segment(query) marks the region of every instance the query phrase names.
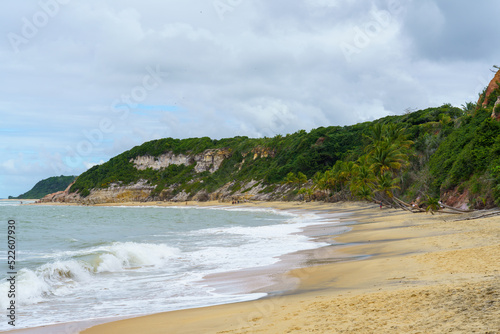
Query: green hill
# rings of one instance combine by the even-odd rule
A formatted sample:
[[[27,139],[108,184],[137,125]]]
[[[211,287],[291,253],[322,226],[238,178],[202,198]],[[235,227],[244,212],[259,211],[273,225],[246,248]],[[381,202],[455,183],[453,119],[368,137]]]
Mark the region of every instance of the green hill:
[[[200,138],[178,139],[168,138],[147,142],[115,157],[106,163],[92,168],[78,177],[70,191],[86,198],[94,191],[111,187],[115,189],[140,184],[147,191],[139,196],[139,200],[197,199],[200,193],[221,195],[226,199],[232,194],[243,195],[247,192],[271,195],[263,199],[296,199],[301,193],[304,198],[334,201],[363,199],[374,200],[393,205],[406,201],[427,202],[427,206],[438,206],[438,200],[465,208],[487,208],[500,204],[500,100],[500,83],[493,80],[480,96],[477,104],[469,102],[460,109],[449,105],[410,112],[399,116],[389,116],[377,120],[344,127],[332,126],[267,138],[238,137],[221,139]]]
[[[128,185],[144,180],[155,187],[150,200],[165,200],[183,191],[193,196],[201,190],[210,193],[231,182],[230,190],[237,191],[250,181],[255,180],[266,186],[265,192],[273,192],[282,183],[294,183],[293,176],[304,174],[307,179],[319,179],[340,163],[355,162],[365,155],[371,132],[376,125],[400,129],[408,140],[413,142],[411,149],[405,153],[408,164],[391,177],[400,181],[392,193],[409,201],[426,195],[438,197],[451,190],[470,191],[471,200],[492,203],[499,199],[500,191],[495,191],[500,173],[495,167],[499,166],[500,124],[489,117],[491,112],[486,109],[470,112],[447,105],[437,108],[431,108],[397,116],[390,116],[371,122],[342,127],[323,127],[307,132],[302,130],[292,134],[270,138],[256,138],[239,137],[216,140],[205,138],[178,139],[168,138],[145,143],[115,157],[105,164],[93,167],[78,178],[71,190],[87,197],[92,189],[103,189],[112,184]],[[146,156],[157,157],[169,152],[191,156],[210,150],[226,150],[229,156],[214,173],[195,171],[195,164],[171,165],[165,168],[139,170],[134,166],[133,159]],[[345,188],[336,186],[324,187],[331,195]],[[349,192],[347,199],[356,199],[356,194]]]
[[[106,163],[92,168],[80,176],[71,189],[72,192],[78,191],[84,196],[88,195],[91,189],[106,188],[110,183],[130,184],[144,179],[157,186],[154,194],[158,194],[167,187],[175,185],[174,194],[183,190],[193,194],[202,189],[212,192],[229,182],[236,182],[234,187],[252,180],[258,180],[268,185],[279,184],[289,172],[301,172],[311,177],[318,171],[325,171],[338,160],[353,151],[360,150],[362,143],[362,133],[367,130],[368,124],[360,124],[348,127],[331,127],[315,129],[308,133],[302,130],[292,134],[270,138],[256,138],[239,137],[216,140],[208,138],[175,139],[169,138],[152,141],[136,147],[113,158]],[[229,151],[230,157],[224,160],[219,169],[213,173],[206,171],[197,174],[193,165],[171,165],[158,171],[151,169],[137,170],[131,160],[141,156],[157,157],[168,152],[193,156],[208,150],[218,150],[216,149]]]
[[[51,177],[38,182],[31,190],[17,197],[8,197],[11,199],[38,199],[42,198],[47,195],[52,193],[65,190],[71,183],[75,180],[76,176],[61,176],[55,177]]]

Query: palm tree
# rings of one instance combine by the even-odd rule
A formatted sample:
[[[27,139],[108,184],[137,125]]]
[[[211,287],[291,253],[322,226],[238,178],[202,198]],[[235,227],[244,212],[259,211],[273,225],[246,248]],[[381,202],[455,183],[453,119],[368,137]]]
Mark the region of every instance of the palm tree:
[[[289,184],[297,183],[298,179],[294,172],[289,172],[286,177],[284,181],[284,183]]]
[[[398,176],[401,170],[409,165],[409,159],[410,149],[414,142],[410,140],[409,141],[404,129],[394,124],[383,125],[377,122],[370,130],[370,134],[364,136],[368,142],[365,148],[366,155],[358,160],[354,180],[351,184],[351,192],[357,196],[363,198],[370,198],[375,197],[388,204],[395,201],[393,199],[394,196],[393,191],[399,188],[398,184],[400,180]]]
[[[340,176],[339,174],[340,179],[344,186],[348,185],[350,182],[353,176],[355,167],[355,163],[352,161],[346,161],[348,162],[343,162],[340,169]]]
[[[442,128],[446,125],[451,122],[451,116],[447,115],[443,113],[438,116],[439,120],[439,124],[441,125],[441,129]]]
[[[440,208],[439,198],[430,197],[429,195],[426,195],[426,201],[425,199],[424,204],[426,207],[426,212],[429,212],[429,210],[431,214],[434,214],[434,212],[437,212]]]
[[[302,194],[303,196],[304,201],[311,201],[312,196],[314,192],[312,188],[303,188],[299,190],[298,194]]]
[[[356,196],[364,200],[371,201],[373,198],[373,191],[369,186],[363,185],[357,189],[356,192]]]
[[[396,145],[391,144],[387,143],[382,143],[378,145],[370,152],[369,157],[372,164],[371,166],[376,174],[383,174],[387,171],[396,171],[408,165],[409,160],[407,155],[401,152]]]
[[[313,176],[313,189],[316,189],[324,193],[324,191],[328,189],[328,183],[326,175],[327,172],[324,173],[318,172]]]
[[[341,196],[347,199],[349,197],[345,190],[348,189],[350,183],[352,179],[354,168],[355,163],[351,161],[347,162],[342,161],[338,160],[332,168],[328,170],[324,173],[324,181],[323,181],[325,188],[330,190],[332,194],[333,193],[341,193]]]
[[[324,173],[318,172],[316,172],[312,179],[313,183],[313,187],[317,189],[322,190],[324,189],[325,183]]]
[[[325,189],[329,190],[332,194],[333,193],[337,190],[338,186],[337,177],[335,169],[332,166],[332,168],[326,171],[323,175],[323,180],[321,184],[324,184]]]
[[[394,145],[404,151],[410,148],[413,143],[413,141],[407,139],[407,135],[405,133],[405,128],[398,127],[396,124],[388,124],[383,127],[384,135],[384,141]]]
[[[393,191],[395,189],[399,189],[398,185],[399,181],[398,179],[393,179],[392,174],[391,172],[387,171],[384,172],[384,173],[377,176],[377,182],[375,190],[381,195],[383,199],[391,199],[391,201],[394,196]]]
[[[301,186],[306,183],[308,182],[307,176],[301,172],[298,172],[296,180],[297,183]]]
[[[365,152],[369,152],[372,150],[380,143],[384,141],[384,130],[382,124],[378,123],[376,123],[370,128],[370,132],[369,135],[364,135],[368,142],[368,144],[365,148]]]
[[[472,114],[476,109],[476,103],[472,102],[466,102],[465,106],[464,104],[461,105],[462,109],[465,113]]]
[[[364,184],[369,184],[373,182],[375,176],[373,172],[373,169],[370,163],[368,156],[364,156],[360,158],[359,158],[354,168],[354,175],[356,179]]]
[[[370,130],[370,134],[364,137],[368,139],[368,143],[365,149],[371,161],[372,167],[376,174],[382,174],[386,171],[396,172],[407,165],[409,160],[407,153],[413,142],[413,141],[407,139],[404,128],[401,128],[394,124],[383,125],[377,122]]]
[[[352,195],[359,197],[363,199],[370,200],[373,195],[372,189],[374,188],[376,180],[375,181],[375,176],[366,156],[364,156],[358,159],[358,163],[354,165],[353,170],[353,178],[350,184],[350,188]]]

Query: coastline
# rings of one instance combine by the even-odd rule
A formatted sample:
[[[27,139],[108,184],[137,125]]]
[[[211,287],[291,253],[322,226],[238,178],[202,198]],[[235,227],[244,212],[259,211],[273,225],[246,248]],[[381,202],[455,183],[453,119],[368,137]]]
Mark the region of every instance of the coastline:
[[[324,225],[323,218],[308,210],[285,210],[281,212],[272,206],[238,205],[214,202],[187,206],[182,202],[183,206],[176,203],[164,203],[177,212],[185,211],[177,209],[194,209],[199,208],[203,210],[194,210],[201,217],[214,215],[222,217],[227,214],[231,217],[228,222],[233,222],[238,225],[240,214],[247,217],[250,212],[264,219],[252,232],[253,227],[242,227],[241,234],[248,235],[255,239],[244,249],[247,259],[241,258],[241,263],[229,266],[223,272],[201,275],[193,282],[200,290],[200,298],[207,291],[207,300],[173,308],[168,306],[154,310],[137,308],[132,312],[121,312],[118,307],[114,313],[101,313],[94,317],[82,317],[66,322],[47,322],[36,327],[26,327],[15,332],[23,333],[54,332],[69,333],[65,327],[70,327],[73,333],[75,329],[82,329],[101,323],[127,318],[179,309],[217,305],[224,303],[233,303],[238,301],[253,300],[266,296],[268,286],[274,284],[274,277],[284,274],[288,269],[301,267],[301,259],[305,254],[301,251],[319,247],[313,239],[302,234],[300,229],[310,225]],[[161,206],[148,203],[120,203],[98,207],[78,206],[85,211],[93,211],[100,212],[104,209],[114,207],[113,210],[106,210],[102,212],[146,212],[140,208],[161,216],[168,210],[160,210]],[[258,244],[269,257],[266,261],[252,260],[252,249]],[[58,203],[54,206],[49,203],[40,203],[42,209],[46,208],[50,210],[65,207],[64,203]],[[271,249],[265,252],[265,240],[270,240],[278,236],[277,243]],[[266,226],[269,213],[279,218],[278,229],[273,227],[276,223],[273,219],[269,219],[271,226]],[[260,282],[254,280],[249,284],[249,272]],[[227,286],[226,281],[235,279],[232,287]],[[213,299],[208,299],[208,294],[213,294]],[[126,292],[122,298],[127,301]],[[171,302],[166,305],[173,305],[178,302]],[[129,289],[133,290],[135,285],[131,285]],[[162,300],[158,299],[157,303],[162,304]],[[279,259],[286,254],[286,259]],[[92,308],[92,303],[87,305]],[[259,228],[260,224],[264,229]]]
[[[240,204],[240,206],[293,210],[297,209],[335,213],[351,213],[343,218],[343,225],[357,220],[348,233],[320,236],[335,242],[335,247],[326,247],[315,250],[309,266],[289,271],[281,280],[296,286],[292,293],[278,294],[254,301],[162,313],[97,325],[81,333],[280,333],[300,333],[314,331],[322,333],[365,332],[381,331],[388,332],[432,332],[481,330],[497,334],[500,327],[499,287],[500,283],[500,218],[486,218],[468,221],[456,221],[457,215],[438,214],[434,216],[380,208],[371,204],[345,203],[335,204],[319,203],[264,202]],[[159,206],[153,203],[122,203],[118,206]],[[199,206],[232,205],[225,203],[209,203]],[[180,206],[179,203],[168,203],[167,206]]]

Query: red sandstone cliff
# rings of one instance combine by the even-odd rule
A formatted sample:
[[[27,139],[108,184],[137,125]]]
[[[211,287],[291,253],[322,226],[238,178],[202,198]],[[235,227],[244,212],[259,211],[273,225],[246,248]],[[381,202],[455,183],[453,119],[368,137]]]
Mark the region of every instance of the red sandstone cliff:
[[[494,77],[489,84],[487,88],[486,93],[484,100],[482,104],[483,107],[486,107],[490,101],[490,96],[494,90],[498,89],[499,88],[500,78],[500,69],[499,69]],[[480,101],[479,99],[478,104],[479,106]]]

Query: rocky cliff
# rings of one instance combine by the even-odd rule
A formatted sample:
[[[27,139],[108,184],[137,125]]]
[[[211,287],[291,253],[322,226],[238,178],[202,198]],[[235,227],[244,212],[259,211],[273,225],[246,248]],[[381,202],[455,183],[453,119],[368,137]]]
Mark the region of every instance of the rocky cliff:
[[[491,117],[492,118],[496,120],[500,120],[500,96],[498,96],[493,108],[492,112]]]
[[[258,158],[267,158],[269,157],[274,158],[276,154],[276,151],[272,149],[266,147],[262,147],[260,146],[255,148],[251,151],[253,160],[254,160]]]
[[[151,194],[155,187],[149,184],[146,181],[142,180],[137,183],[125,186],[122,186],[118,184],[112,184],[108,187],[103,189],[93,189],[88,197],[83,198],[79,196],[75,198],[76,202],[83,204],[91,205],[107,203],[145,202],[152,201]]]
[[[141,178],[139,181],[124,185],[121,181],[111,182],[104,187],[91,189],[89,194],[84,197],[75,192],[70,192],[71,185],[64,191],[51,194],[42,199],[41,202],[71,202],[89,205],[108,203],[167,201],[182,202],[190,200],[201,201],[215,200],[222,201],[245,200],[261,200],[282,199],[285,192],[293,190],[294,186],[286,185],[279,185],[269,189],[262,181],[252,180],[245,182],[233,180],[228,182],[214,190],[208,191],[202,187],[200,190],[192,191],[184,189],[177,183],[169,184],[164,187]],[[140,155],[128,160],[138,172],[150,170],[161,172],[173,165],[191,167],[193,171],[191,178],[186,184],[192,184],[196,183],[203,184],[204,180],[196,175],[205,172],[216,173],[227,159],[232,157],[233,153],[230,148],[222,149],[209,149],[197,154],[176,154],[171,151],[157,156],[149,155]],[[276,154],[275,150],[265,147],[258,146],[241,155],[243,160],[234,164],[240,168],[246,163],[255,162],[261,159],[273,159]]]
[[[53,193],[49,194],[45,196],[39,200],[40,203],[61,202],[75,202],[79,200],[80,196],[76,194],[70,194],[70,190],[71,186],[75,183],[76,180],[69,185],[67,187],[64,191],[60,191]]]
[[[278,185],[271,191],[265,191],[266,187],[262,182],[253,180],[242,184],[238,190],[233,189],[235,182],[230,182],[212,192],[201,190],[194,194],[183,191],[173,194],[174,187],[167,189],[156,195],[153,194],[156,186],[149,185],[145,180],[124,187],[117,184],[113,184],[104,189],[93,189],[88,197],[82,197],[77,194],[66,191],[48,195],[39,202],[46,203],[56,202],[67,203],[77,203],[87,205],[92,205],[110,203],[147,202],[168,201],[173,202],[198,201],[202,202],[207,201],[211,201],[230,202],[236,200],[242,201],[255,200],[263,201],[274,200],[283,200],[284,195],[295,189],[293,185]],[[300,200],[303,196],[295,194],[286,199]]]
[[[213,173],[218,170],[225,159],[231,156],[231,149],[210,149],[195,155],[175,154],[172,152],[168,152],[157,157],[149,156],[140,156],[130,160],[138,170],[145,170],[150,167],[154,170],[158,170],[169,167],[171,165],[195,165],[194,169],[198,173],[206,171]]]
[[[216,200],[224,201],[253,199],[258,200],[290,200],[299,198],[322,199],[333,201],[357,198],[350,190],[339,171],[360,158],[366,158],[364,147],[367,143],[367,135],[375,129],[374,124],[386,124],[388,129],[400,129],[414,145],[412,155],[425,158],[409,159],[408,172],[405,176],[405,182],[397,185],[396,196],[408,202],[420,197],[439,197],[443,202],[458,206],[477,207],[479,202],[485,207],[491,207],[497,200],[500,204],[500,160],[498,156],[500,122],[491,122],[490,115],[500,92],[495,78],[480,99],[480,103],[486,96],[489,101],[487,108],[473,114],[449,105],[416,111],[399,116],[389,116],[381,120],[342,127],[335,126],[321,127],[308,132],[301,130],[292,134],[278,135],[272,138],[251,138],[240,136],[231,138],[211,139],[207,137],[182,139],[166,138],[150,141],[134,147],[112,158],[108,162],[91,168],[79,176],[69,191],[53,194],[43,201],[71,201],[85,204],[116,203],[135,201],[147,202],[195,200],[199,201]],[[302,182],[291,182],[290,174],[297,176],[299,172],[316,181],[315,188],[301,177]],[[369,184],[367,191],[379,191],[375,184]],[[470,190],[464,195],[464,190]]]
[[[500,88],[500,70],[498,70],[486,89],[484,99],[482,103],[482,107],[486,107],[491,101],[491,96],[494,91]],[[477,104],[480,105],[481,100],[481,96],[480,99]]]

